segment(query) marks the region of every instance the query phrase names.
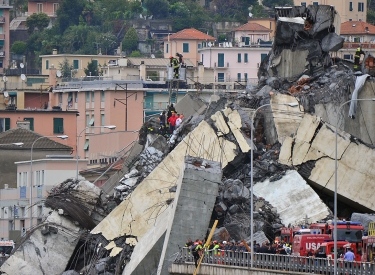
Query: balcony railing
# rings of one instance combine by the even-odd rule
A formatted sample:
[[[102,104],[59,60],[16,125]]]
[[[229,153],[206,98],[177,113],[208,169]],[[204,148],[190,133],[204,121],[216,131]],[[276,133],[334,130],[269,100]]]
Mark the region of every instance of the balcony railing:
[[[334,274],[334,263],[332,259],[323,258],[303,257],[289,255],[271,254],[266,254],[254,253],[253,267],[255,268],[277,270],[308,273],[319,274]],[[224,250],[212,250],[206,252],[201,264],[220,265],[246,267],[251,268],[251,252],[235,252]],[[353,262],[338,260],[337,265],[337,270],[338,274],[367,275],[371,275],[375,274],[375,264],[368,262]],[[188,248],[183,248],[175,259],[174,263],[194,263],[194,259]]]

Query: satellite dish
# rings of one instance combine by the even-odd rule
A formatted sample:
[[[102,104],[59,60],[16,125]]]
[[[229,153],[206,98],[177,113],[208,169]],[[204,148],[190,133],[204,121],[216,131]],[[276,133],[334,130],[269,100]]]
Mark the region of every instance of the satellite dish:
[[[57,77],[61,77],[61,75],[62,75],[60,70],[56,70],[58,71],[56,73]]]
[[[21,78],[24,82],[26,79],[26,78],[25,74],[21,74]]]
[[[8,92],[5,91],[4,93],[4,97],[8,97],[9,96]]]
[[[210,42],[208,42],[208,46],[211,47],[212,47],[212,43]]]
[[[20,68],[24,68],[24,64],[22,63],[20,63]]]
[[[3,76],[3,82],[7,82],[8,78],[5,76]]]

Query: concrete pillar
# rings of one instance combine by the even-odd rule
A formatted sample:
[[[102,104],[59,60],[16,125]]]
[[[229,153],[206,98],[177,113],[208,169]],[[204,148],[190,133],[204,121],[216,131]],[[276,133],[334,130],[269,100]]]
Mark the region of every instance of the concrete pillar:
[[[177,189],[176,196],[172,206],[174,209],[174,213],[169,219],[169,223],[157,272],[157,275],[169,275],[168,270],[174,259],[170,256],[179,252],[179,247],[183,246],[184,242],[189,238],[196,239],[201,239],[205,238],[209,224],[222,176],[221,163],[189,156],[185,156],[185,163],[184,172],[180,174],[179,183]]]
[[[203,64],[199,64],[198,67],[198,79],[197,81],[201,83],[204,83],[204,66]]]
[[[140,77],[141,80],[146,80],[146,64],[145,66],[144,61],[141,61],[141,63],[139,67]]]

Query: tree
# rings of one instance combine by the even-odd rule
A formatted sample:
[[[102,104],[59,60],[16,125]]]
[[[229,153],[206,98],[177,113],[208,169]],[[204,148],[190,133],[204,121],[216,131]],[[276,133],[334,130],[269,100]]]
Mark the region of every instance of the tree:
[[[130,52],[137,49],[138,41],[138,36],[135,29],[132,26],[126,33],[123,40],[122,45],[122,50],[126,50],[126,51]]]
[[[294,6],[293,0],[263,0],[262,3],[265,6],[271,8],[273,8],[277,6],[283,7],[281,6]]]
[[[74,25],[78,25],[79,23],[79,18],[83,11],[86,3],[85,0],[65,0],[61,2],[59,7],[56,13],[57,14],[57,18],[55,23],[56,29],[58,33],[63,34],[68,27]]]
[[[251,11],[250,11],[253,15],[254,18],[268,18],[269,16],[269,15],[266,11],[263,6],[256,3],[256,4],[253,5]]]
[[[117,46],[117,40],[116,36],[110,33],[101,33],[98,38],[97,40],[101,42],[101,48],[105,54],[107,54],[113,51]],[[137,40],[138,42],[138,38],[137,36]]]
[[[141,53],[139,52],[141,51],[135,50],[134,52],[133,50],[129,56],[130,57],[142,57]]]
[[[22,55],[26,53],[27,45],[25,42],[21,41],[15,41],[12,46],[11,48],[11,52],[15,53],[16,54]]]
[[[60,62],[59,65],[59,69],[61,72],[63,78],[67,78],[73,76],[74,76],[75,73],[73,64],[70,64],[68,59],[66,57],[61,64]]]
[[[50,20],[47,14],[46,14],[42,12],[40,13],[35,13],[28,17],[27,17],[26,21],[26,25],[28,29],[28,33],[30,34],[35,32],[36,29],[41,32],[42,31],[49,25]]]
[[[99,76],[99,72],[98,65],[97,61],[95,61],[92,59],[91,58],[91,62],[88,63],[87,68],[84,69],[84,71],[87,77],[88,76]]]
[[[154,16],[155,18],[162,19],[167,17],[168,16],[169,6],[169,2],[166,0],[145,0],[145,6],[147,9],[149,14]]]
[[[368,10],[367,13],[367,17],[366,21],[371,24],[374,24],[375,22],[375,11],[373,10]]]

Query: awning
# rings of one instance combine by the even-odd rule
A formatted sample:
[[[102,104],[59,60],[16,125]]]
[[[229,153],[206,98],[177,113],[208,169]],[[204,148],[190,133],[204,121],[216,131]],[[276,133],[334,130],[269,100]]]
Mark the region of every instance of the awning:
[[[92,117],[89,123],[89,126],[93,126],[94,124],[94,117]]]
[[[86,141],[83,148],[84,150],[88,150],[89,146],[89,140],[86,140]]]
[[[8,95],[11,96],[17,96],[17,92],[8,92]]]

